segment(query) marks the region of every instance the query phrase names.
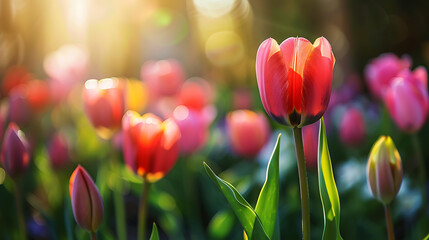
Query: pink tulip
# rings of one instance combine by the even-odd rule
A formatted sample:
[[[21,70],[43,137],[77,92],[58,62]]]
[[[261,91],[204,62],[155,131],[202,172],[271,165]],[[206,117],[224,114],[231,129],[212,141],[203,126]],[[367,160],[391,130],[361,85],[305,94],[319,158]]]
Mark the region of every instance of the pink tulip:
[[[176,60],[170,59],[169,60],[153,61],[149,61],[144,64],[141,69],[141,77],[144,82],[146,82],[151,98],[155,98],[165,96],[169,96],[174,95],[178,93],[185,79],[184,72],[181,65]]]
[[[92,124],[96,129],[100,136],[104,138],[110,138],[117,129],[121,127],[121,122],[124,111],[124,92],[122,84],[117,78],[107,78],[98,81],[94,79],[88,80],[85,82],[85,86],[82,93],[83,96],[85,112]]]
[[[196,151],[206,143],[209,133],[208,128],[208,124],[202,113],[186,107],[187,106],[180,105],[174,110],[173,114],[173,118],[177,124],[181,132],[180,147],[181,152],[186,154],[190,154]]]
[[[339,127],[340,135],[341,140],[347,145],[355,147],[362,143],[365,139],[366,135],[366,126],[364,117],[362,113],[359,109],[355,108],[348,108],[343,114],[341,118]]]
[[[234,91],[233,92],[232,101],[234,110],[235,109],[251,109],[253,106],[252,92],[248,89],[238,89]]]
[[[320,121],[318,121],[314,123],[303,127],[302,129],[303,133],[302,134],[305,160],[307,168],[312,169],[317,168],[318,154],[319,130]]]
[[[104,213],[103,201],[97,187],[89,175],[84,168],[79,165],[78,166],[71,175],[69,183],[69,190],[73,212],[76,222],[83,228],[92,233],[95,233],[103,221]]]
[[[422,73],[422,67],[418,71],[413,73],[409,72],[402,73],[400,77],[394,79],[391,85],[387,90],[384,100],[387,107],[396,124],[402,131],[411,133],[416,132],[421,129],[425,122],[428,114],[429,106],[429,100],[427,86],[427,73],[426,75]],[[418,78],[416,77],[423,77],[424,78]]]
[[[48,153],[51,166],[55,169],[59,169],[63,168],[69,164],[70,163],[70,159],[68,151],[68,145],[66,137],[62,134],[60,133],[56,133],[52,138],[48,146]]]
[[[172,119],[168,119],[162,122],[160,118],[151,113],[147,113],[141,116],[136,112],[132,111],[127,111],[124,115],[122,122],[123,138],[123,151],[125,163],[128,167],[147,181],[154,182],[165,176],[171,169],[177,160],[179,152],[179,141],[181,137],[180,131],[176,123]]]
[[[26,170],[28,166],[30,159],[27,140],[24,134],[15,123],[10,123],[7,129],[3,140],[1,153],[0,157],[3,167],[8,174],[13,178],[15,178],[23,174]]]
[[[236,154],[241,156],[252,157],[259,153],[259,152],[266,143],[270,135],[270,131],[269,126],[267,120],[263,114],[258,113],[248,110],[237,110],[231,112],[227,115],[226,119],[228,134],[231,146],[233,150]]]
[[[411,65],[411,59],[408,57],[402,57],[400,60],[396,55],[389,53],[383,54],[378,57],[374,59],[366,66],[365,71],[365,75],[367,83],[373,95],[377,98],[382,99],[387,89],[391,83],[394,78],[403,70],[408,69]]]
[[[270,38],[264,41],[259,47],[256,60],[256,73],[261,100],[266,111],[271,118],[281,124],[300,128],[315,122],[323,115],[328,105],[331,93],[333,68],[335,61],[329,42],[323,37],[318,38],[312,45],[307,39],[295,37],[297,38],[289,38],[279,45],[274,39]]]

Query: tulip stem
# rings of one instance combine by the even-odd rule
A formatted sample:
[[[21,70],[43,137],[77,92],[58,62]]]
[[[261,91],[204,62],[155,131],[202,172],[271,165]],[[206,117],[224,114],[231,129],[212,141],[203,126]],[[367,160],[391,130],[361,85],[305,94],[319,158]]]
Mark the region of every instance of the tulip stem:
[[[97,236],[96,232],[92,232],[90,233],[91,237],[91,240],[97,240]]]
[[[145,229],[147,213],[147,204],[149,192],[151,184],[147,179],[144,179],[143,188],[143,192],[141,198],[139,213],[138,228],[138,238],[139,240],[143,240],[145,236]]]
[[[384,204],[384,208],[385,214],[386,223],[388,235],[388,240],[393,240],[395,239],[394,234],[394,230],[393,226],[391,213],[390,206],[389,204]]]
[[[113,172],[115,180],[115,182],[113,188],[113,199],[115,208],[116,224],[117,236],[119,240],[127,240],[126,224],[125,211],[124,207],[125,207],[124,203],[123,194],[123,186],[120,169],[121,171],[121,165],[116,162],[118,161],[114,161],[114,167]]]
[[[300,194],[301,199],[302,217],[302,235],[303,233],[302,240],[310,240],[310,218],[309,197],[308,182],[307,178],[307,174],[304,155],[304,151],[302,137],[302,128],[293,127],[293,132],[295,143],[297,159],[298,172],[299,176]]]
[[[15,189],[14,194],[15,192],[15,200],[17,211],[18,222],[20,235],[21,235],[21,239],[27,239],[24,217],[22,206],[21,194],[18,182],[13,181],[14,183]]]
[[[417,133],[413,134],[412,135],[412,142],[414,149],[415,154],[415,158],[417,162],[417,166],[419,169],[419,180],[421,185],[423,186],[422,195],[423,202],[422,207],[422,211],[425,217],[428,213],[427,212],[427,194],[426,173],[426,169],[425,162],[423,158],[422,150],[421,146]]]

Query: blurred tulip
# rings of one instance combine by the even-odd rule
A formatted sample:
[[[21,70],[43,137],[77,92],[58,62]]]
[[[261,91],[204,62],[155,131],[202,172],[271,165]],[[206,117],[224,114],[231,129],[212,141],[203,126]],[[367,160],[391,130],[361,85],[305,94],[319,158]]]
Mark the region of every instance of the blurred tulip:
[[[14,88],[17,86],[25,84],[31,80],[31,75],[26,67],[20,65],[16,65],[7,69],[7,70],[3,78],[2,85],[2,89],[4,96],[9,96],[9,92]]]
[[[78,166],[71,175],[69,183],[69,190],[71,201],[74,217],[77,223],[83,228],[92,233],[95,233],[103,221],[104,213],[103,201],[97,187],[90,176],[82,166],[78,165]]]
[[[37,80],[33,80],[27,83],[25,87],[26,89],[26,98],[33,111],[40,111],[44,109],[49,104],[50,100],[50,93],[49,88],[46,82],[46,81]]]
[[[303,134],[302,139],[303,137],[303,142],[305,161],[307,168],[312,169],[317,168],[318,154],[319,132],[320,121],[315,122],[315,123],[305,126],[302,128]]]
[[[94,79],[88,80],[85,82],[85,86],[83,90],[83,96],[85,111],[90,121],[97,131],[101,138],[110,138],[117,129],[121,127],[121,122],[124,111],[124,93],[122,84],[115,78],[107,78],[98,81]]]
[[[389,136],[381,136],[373,146],[370,153],[367,166],[367,178],[368,184],[375,198],[384,204],[389,204],[395,197],[400,189],[403,173],[402,174],[401,158],[392,140]]]
[[[30,159],[27,140],[24,134],[15,123],[10,123],[7,129],[3,140],[1,154],[1,161],[4,169],[12,178],[16,178],[25,172],[28,166]]]
[[[51,95],[55,101],[66,99],[74,84],[82,82],[85,80],[87,73],[89,61],[87,52],[81,48],[77,46],[73,45],[64,45],[54,52],[50,54],[45,58],[44,63],[44,67],[45,71],[50,78]]]
[[[429,99],[427,87],[427,74],[425,79],[420,69],[416,74],[410,72],[404,73],[399,77],[394,79],[391,85],[387,90],[384,99],[386,105],[397,126],[404,132],[413,133],[419,131],[426,121],[429,109]],[[416,78],[419,76],[423,76],[423,78]]]
[[[179,104],[183,105],[191,109],[199,111],[208,105],[211,104],[214,93],[212,88],[209,83],[205,80],[201,78],[190,78],[184,83],[179,96]]]
[[[181,133],[180,146],[180,151],[186,154],[190,154],[194,152],[204,145],[207,140],[209,132],[208,125],[202,113],[186,107],[187,106],[180,105],[174,110],[173,114],[173,118],[177,124],[179,128]]]
[[[260,46],[258,50],[256,62],[256,71],[259,90],[262,102],[266,111],[271,118],[281,124],[299,128],[317,121],[324,113],[328,105],[331,93],[333,68],[335,61],[329,42],[323,37],[317,38],[313,45],[305,38],[288,38],[279,46],[274,39],[270,38],[264,41]]]
[[[48,153],[51,166],[55,169],[60,169],[66,167],[70,162],[69,152],[68,154],[69,149],[66,137],[62,134],[60,133],[56,133],[52,138],[48,146]]]
[[[176,123],[172,119],[168,119],[162,122],[162,120],[153,114],[149,113],[140,116],[137,112],[131,111],[127,111],[124,116],[122,121],[123,139],[123,150],[125,162],[128,167],[147,181],[154,182],[166,175],[174,165],[178,157],[179,151],[179,141],[181,136],[180,131]]]
[[[256,113],[252,111],[248,110],[237,110],[229,113],[226,118],[228,135],[230,140],[231,147],[235,153],[241,156],[252,157],[259,153],[259,152],[266,143],[269,137],[270,133],[268,122],[264,115],[260,113]]]
[[[348,108],[343,114],[340,121],[339,130],[341,139],[346,145],[354,147],[359,145],[365,140],[366,134],[366,126],[364,117],[362,113],[359,109],[355,108]]]
[[[400,59],[395,55],[391,53],[387,53],[381,55],[373,60],[366,66],[365,71],[365,75],[367,83],[373,95],[377,98],[382,99],[384,95],[386,90],[393,80],[402,70],[407,69],[411,66],[411,60],[409,57],[405,56]]]
[[[143,64],[141,71],[141,78],[147,85],[149,92],[154,99],[161,96],[169,96],[174,95],[178,93],[185,79],[185,76],[181,65],[177,61],[172,59],[156,61],[149,61]]]
[[[232,94],[233,94],[232,98],[233,106],[234,109],[251,109],[253,106],[252,92],[248,89],[236,89],[238,90],[234,90]]]
[[[8,105],[8,121],[17,123],[18,124],[23,124],[27,122],[29,120],[31,108],[26,98],[25,93],[25,86],[21,85],[22,86],[16,87],[10,92],[10,93]]]

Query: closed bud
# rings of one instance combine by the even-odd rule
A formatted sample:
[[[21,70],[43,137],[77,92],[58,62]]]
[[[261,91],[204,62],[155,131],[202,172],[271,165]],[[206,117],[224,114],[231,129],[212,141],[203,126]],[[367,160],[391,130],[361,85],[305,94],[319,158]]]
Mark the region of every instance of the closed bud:
[[[373,146],[368,160],[367,169],[367,178],[369,186],[375,198],[382,202],[384,204],[389,204],[396,196],[400,188],[403,174],[402,172],[401,159],[392,139],[388,136],[381,136]]]
[[[25,172],[28,166],[30,160],[29,155],[28,144],[24,134],[15,123],[10,123],[8,127],[3,140],[2,149],[0,157],[2,164],[6,172],[13,178],[17,177]]]
[[[79,165],[72,174],[70,178],[69,186],[69,190],[70,194],[73,212],[76,222],[83,228],[90,232],[96,232],[98,228],[101,224],[103,220],[104,215],[104,211],[103,202],[100,194],[95,184],[89,175],[84,168]]]

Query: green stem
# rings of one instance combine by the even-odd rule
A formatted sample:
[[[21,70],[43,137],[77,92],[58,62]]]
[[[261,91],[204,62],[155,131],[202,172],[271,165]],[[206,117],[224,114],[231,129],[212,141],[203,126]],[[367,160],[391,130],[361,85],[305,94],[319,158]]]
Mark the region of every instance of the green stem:
[[[15,192],[15,200],[17,211],[18,222],[21,239],[26,239],[27,237],[25,225],[24,216],[22,206],[21,194],[19,186],[19,184],[13,180],[15,188],[14,194]]]
[[[138,240],[143,240],[145,236],[145,230],[147,211],[147,206],[148,196],[151,184],[150,182],[145,179],[144,178],[143,188],[143,192],[141,198],[139,213],[138,226]]]
[[[304,155],[304,151],[302,137],[302,129],[294,127],[293,130],[294,137],[296,150],[299,179],[300,191],[301,202],[302,214],[302,228],[303,240],[310,240],[310,218],[309,197],[308,182],[307,178],[307,174]]]
[[[394,232],[392,220],[390,208],[389,204],[384,204],[384,208],[385,214],[386,223],[388,235],[388,240],[393,240],[395,239],[394,234]]]
[[[91,238],[91,240],[97,240],[97,234],[95,232],[91,232],[90,234]]]
[[[427,213],[426,206],[427,206],[427,202],[426,181],[426,169],[425,162],[423,158],[423,155],[421,146],[417,133],[413,134],[412,135],[412,143],[414,148],[415,158],[417,162],[417,164],[416,164],[419,169],[419,180],[421,185],[423,186],[422,195],[423,202],[422,207],[422,211],[426,217]]]
[[[116,224],[118,239],[122,240],[126,240],[127,238],[126,225],[125,213],[124,204],[122,183],[122,179],[119,174],[113,173],[117,176],[115,176],[115,180],[113,192],[115,210],[116,220]],[[117,163],[117,167],[116,172],[121,167]]]

